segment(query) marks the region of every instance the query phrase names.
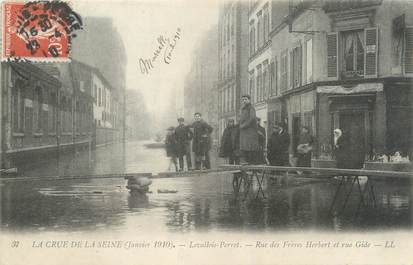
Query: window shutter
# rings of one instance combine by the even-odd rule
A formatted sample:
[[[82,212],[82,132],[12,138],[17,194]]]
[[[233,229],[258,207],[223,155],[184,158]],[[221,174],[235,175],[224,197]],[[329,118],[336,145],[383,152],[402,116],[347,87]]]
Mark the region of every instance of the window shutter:
[[[376,27],[374,28],[366,28],[365,31],[365,59],[364,74],[366,78],[370,77],[377,77],[377,68],[378,40],[378,28]]]
[[[332,33],[328,33],[327,36],[327,77],[333,79],[337,79],[338,77],[338,33],[334,32]]]
[[[413,27],[406,27],[405,30],[405,45],[404,64],[405,73],[409,73],[409,74],[413,73]]]

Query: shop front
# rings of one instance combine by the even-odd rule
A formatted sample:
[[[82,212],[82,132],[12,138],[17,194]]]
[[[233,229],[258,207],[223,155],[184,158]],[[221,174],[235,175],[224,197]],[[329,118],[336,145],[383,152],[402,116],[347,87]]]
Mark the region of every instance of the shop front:
[[[317,155],[320,160],[333,160],[332,152],[333,132],[334,129],[340,129],[347,140],[350,163],[352,168],[362,168],[365,161],[372,159],[374,154],[384,152],[385,148],[386,122],[386,100],[383,88],[383,83],[368,83],[364,84],[357,84],[349,86],[340,85],[330,86],[317,86],[318,108],[318,124],[317,128],[318,142],[318,151]]]

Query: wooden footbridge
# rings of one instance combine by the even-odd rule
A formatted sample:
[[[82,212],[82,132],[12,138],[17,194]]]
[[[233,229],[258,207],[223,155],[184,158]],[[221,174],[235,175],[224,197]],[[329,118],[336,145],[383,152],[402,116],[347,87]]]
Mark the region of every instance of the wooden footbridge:
[[[362,205],[366,208],[369,204],[375,209],[377,205],[374,189],[374,184],[373,180],[400,180],[404,181],[413,179],[413,172],[380,171],[376,170],[352,169],[324,168],[291,167],[273,166],[251,165],[225,165],[220,168],[232,171],[238,171],[233,174],[233,180],[234,192],[239,192],[242,186],[245,196],[249,192],[251,184],[255,180],[258,187],[255,198],[257,198],[261,195],[266,198],[263,187],[263,182],[265,178],[286,178],[286,180],[297,177],[315,179],[323,179],[327,180],[332,179],[338,180],[338,184],[329,210],[330,214],[337,216],[344,212],[355,185],[359,196],[359,200],[356,215]],[[344,195],[344,201],[340,210],[337,199],[340,195]],[[362,183],[362,179],[366,180],[363,187]]]
[[[257,165],[222,165],[218,169],[183,172],[163,172],[155,174],[149,173],[102,174],[88,175],[45,176],[37,177],[6,177],[0,175],[0,185],[12,182],[53,181],[58,181],[82,179],[97,179],[120,178],[125,179],[129,182],[132,179],[143,177],[151,179],[188,177],[194,177],[211,174],[223,173],[224,176],[232,176],[232,182],[235,194],[239,194],[243,192],[245,197],[251,190],[251,185],[255,182],[258,188],[255,195],[256,198],[261,197],[266,200],[266,195],[264,191],[263,183],[265,178],[281,178],[292,179],[297,177],[324,180],[335,179],[338,183],[330,209],[331,212],[338,207],[337,200],[340,194],[344,195],[345,199],[340,212],[343,212],[351,195],[355,185],[360,199],[358,207],[365,206],[370,203],[376,208],[376,200],[374,192],[374,186],[372,180],[388,179],[395,180],[413,180],[413,172],[380,171],[374,170],[352,169],[321,168],[288,167]],[[367,178],[367,181],[362,186],[362,178]]]

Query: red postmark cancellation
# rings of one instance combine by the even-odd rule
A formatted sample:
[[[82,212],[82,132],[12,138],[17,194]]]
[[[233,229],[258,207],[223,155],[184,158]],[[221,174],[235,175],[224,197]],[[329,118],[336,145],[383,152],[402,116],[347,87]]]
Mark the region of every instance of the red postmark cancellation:
[[[72,38],[76,37],[74,31],[82,28],[82,22],[80,16],[75,13],[65,2],[57,1],[35,1],[26,3],[18,2],[5,2],[2,4],[3,16],[3,30],[2,60],[17,60],[21,59],[47,61],[69,60],[70,45]]]

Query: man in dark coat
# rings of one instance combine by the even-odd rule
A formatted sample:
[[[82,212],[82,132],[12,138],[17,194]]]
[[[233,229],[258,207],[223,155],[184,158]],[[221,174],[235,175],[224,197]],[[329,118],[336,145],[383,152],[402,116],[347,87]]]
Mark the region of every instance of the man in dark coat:
[[[239,163],[239,160],[237,154],[237,150],[239,147],[239,127],[235,125],[234,121],[233,119],[229,119],[227,125],[227,126],[224,130],[221,140],[220,150],[219,155],[224,158],[228,158],[229,165],[230,164],[235,164]]]
[[[275,166],[289,166],[289,153],[290,137],[286,129],[284,124],[276,124],[273,128],[273,132],[268,142],[267,150],[268,154],[268,158],[270,165]]]
[[[207,156],[210,148],[210,135],[212,132],[213,128],[203,120],[200,113],[195,113],[194,116],[195,121],[193,123],[191,127],[193,128],[193,137],[192,150],[195,155],[195,166],[197,170],[204,168],[208,168],[209,164],[207,160]]]
[[[258,131],[257,127],[256,114],[254,107],[250,103],[250,95],[245,95],[241,97],[240,122],[239,120],[240,130],[240,146],[241,156],[244,162],[251,164],[254,164],[256,161],[255,156],[256,158],[256,153],[259,149],[258,136]]]
[[[192,169],[191,155],[190,152],[190,142],[193,138],[193,134],[191,130],[184,123],[184,117],[183,119],[182,117],[178,119],[179,126],[175,128],[175,133],[177,145],[177,154],[179,161],[180,172],[184,170],[184,156],[186,157],[187,167],[188,171]]]
[[[266,132],[265,128],[261,126],[261,120],[258,116],[257,118],[257,123],[258,135],[259,151],[257,152],[257,156],[256,158],[258,163],[260,164],[264,164],[266,163],[264,155],[266,139]]]

